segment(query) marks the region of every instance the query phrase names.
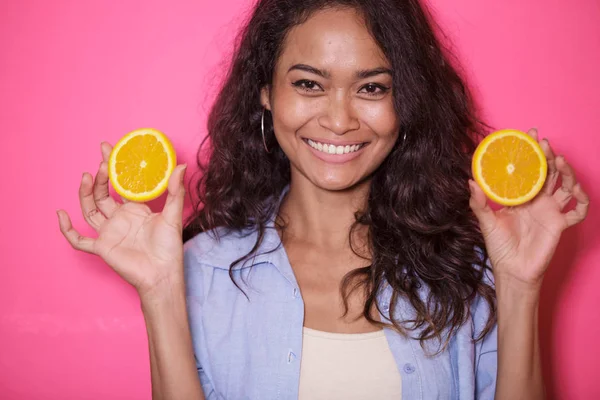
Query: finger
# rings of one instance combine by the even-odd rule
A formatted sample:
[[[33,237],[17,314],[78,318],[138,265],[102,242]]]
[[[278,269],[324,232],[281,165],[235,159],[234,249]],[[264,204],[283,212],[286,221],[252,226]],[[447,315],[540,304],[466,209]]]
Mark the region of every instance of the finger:
[[[485,194],[479,186],[474,180],[469,180],[469,186],[471,193],[470,206],[479,222],[480,228],[484,236],[495,229],[496,223],[496,215],[489,205]]]
[[[574,187],[572,191],[573,195],[577,201],[575,208],[565,214],[565,219],[566,217],[568,227],[572,226],[584,220],[588,212],[589,204],[589,196],[584,192],[579,183],[577,183]]]
[[[561,177],[562,182],[561,187],[556,190],[553,195],[554,199],[558,204],[561,210],[568,204],[572,197],[572,192],[577,182],[576,181],[575,174],[571,166],[568,164],[563,156],[557,156],[556,159],[556,167]]]
[[[105,142],[101,142],[101,149],[103,160],[103,161],[108,162],[109,160],[110,155],[112,151],[112,147],[109,143]]]
[[[106,219],[97,207],[94,199],[93,186],[93,179],[91,175],[87,173],[83,173],[82,179],[79,191],[79,196],[81,208],[84,218],[89,225],[97,231]]]
[[[94,181],[93,194],[94,201],[99,209],[106,217],[110,218],[118,208],[119,204],[110,196],[109,189],[108,165],[106,161],[102,161],[100,165]]]
[[[184,204],[185,194],[184,178],[187,165],[183,164],[176,167],[169,179],[168,186],[168,193],[164,208],[162,213],[165,220],[168,223],[181,229],[182,225],[183,208]]]
[[[556,167],[556,158],[554,152],[551,147],[547,138],[545,138],[539,143],[546,157],[548,166],[547,175],[543,190],[549,195],[552,195],[556,186],[557,180],[558,182],[559,173]]]
[[[86,252],[91,254],[95,254],[93,250],[95,240],[91,238],[80,235],[73,227],[70,219],[68,215],[65,211],[59,210],[58,209],[57,213],[61,232],[74,249]]]
[[[108,163],[113,147],[113,146],[106,142],[102,142],[101,144],[101,148],[103,159],[104,162]],[[118,197],[121,199],[122,203],[126,203],[130,201],[121,196]],[[112,199],[116,207],[115,210],[117,209],[120,204],[116,201]]]
[[[537,128],[532,128],[526,133],[536,140],[536,143],[538,140],[538,132]]]

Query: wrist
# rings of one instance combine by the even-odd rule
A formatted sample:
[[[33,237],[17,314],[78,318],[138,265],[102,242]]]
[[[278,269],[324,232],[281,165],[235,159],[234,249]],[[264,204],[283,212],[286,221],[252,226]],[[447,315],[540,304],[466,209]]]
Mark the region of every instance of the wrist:
[[[183,276],[170,276],[160,280],[159,282],[147,288],[138,290],[138,294],[140,298],[141,304],[143,309],[154,305],[167,304],[185,297],[185,285]]]
[[[508,310],[537,308],[539,304],[541,289],[541,282],[538,284],[531,284],[509,277],[497,276],[499,277],[495,277],[495,282],[497,305],[499,309]]]

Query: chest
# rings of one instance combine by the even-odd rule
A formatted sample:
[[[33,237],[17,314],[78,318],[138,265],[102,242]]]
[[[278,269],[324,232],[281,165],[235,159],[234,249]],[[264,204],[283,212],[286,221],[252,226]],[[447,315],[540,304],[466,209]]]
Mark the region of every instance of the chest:
[[[288,245],[286,249],[288,253],[290,264],[299,287],[304,305],[305,326],[315,329],[329,332],[360,333],[381,329],[369,322],[364,314],[364,306],[369,294],[362,283],[368,277],[364,274],[356,275],[351,279],[350,272],[368,266],[368,262],[350,251],[344,252],[328,252],[324,250],[316,250],[308,246]],[[374,304],[368,312],[373,320],[378,320],[378,314]],[[344,292],[344,281],[346,283]]]
[[[207,294],[200,320],[194,322],[194,351],[203,367],[204,379],[214,390],[217,399],[298,399],[303,345],[304,305],[303,296],[298,296],[293,283],[283,278],[271,264],[253,265],[253,271],[244,279],[252,285],[252,290],[246,289],[247,297],[232,284],[227,271],[216,271],[207,284]],[[408,399],[456,399],[457,374],[455,366],[459,357],[468,357],[466,353],[454,354],[451,349],[433,357],[426,356],[417,341],[406,338],[386,329],[387,341],[397,369],[402,379],[402,397]]]
[[[368,333],[348,334],[317,331],[304,328],[299,400],[332,399],[360,400],[367,399],[396,400],[402,399],[401,392],[402,380],[386,339],[384,332],[380,330]]]

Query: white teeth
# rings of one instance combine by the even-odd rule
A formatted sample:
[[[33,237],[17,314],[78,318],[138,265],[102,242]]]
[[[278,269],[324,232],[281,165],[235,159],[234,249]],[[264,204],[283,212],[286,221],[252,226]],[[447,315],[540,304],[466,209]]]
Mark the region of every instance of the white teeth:
[[[350,153],[354,152],[360,149],[363,146],[360,144],[354,145],[336,146],[332,144],[325,144],[308,139],[307,141],[310,146],[319,151],[330,154],[334,154],[338,155]]]

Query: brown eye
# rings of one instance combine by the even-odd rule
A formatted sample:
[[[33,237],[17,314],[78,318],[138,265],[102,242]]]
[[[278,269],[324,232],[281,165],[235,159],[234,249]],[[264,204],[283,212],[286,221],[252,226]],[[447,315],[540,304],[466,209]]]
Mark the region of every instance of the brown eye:
[[[314,92],[322,89],[320,85],[317,82],[303,79],[304,80],[299,80],[295,82],[293,82],[293,86],[297,87],[298,88],[307,92]]]
[[[368,95],[371,96],[379,96],[385,94],[388,90],[389,92],[389,88],[379,84],[369,83],[361,88],[359,92],[359,93],[363,93]]]

